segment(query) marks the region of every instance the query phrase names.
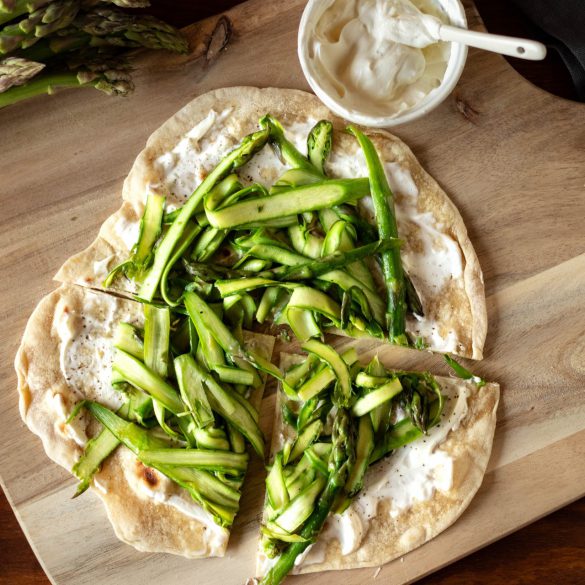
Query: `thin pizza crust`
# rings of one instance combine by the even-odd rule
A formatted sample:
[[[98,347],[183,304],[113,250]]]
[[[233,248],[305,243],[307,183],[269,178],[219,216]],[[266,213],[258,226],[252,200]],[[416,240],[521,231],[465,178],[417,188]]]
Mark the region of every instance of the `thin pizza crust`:
[[[368,176],[356,140],[343,132],[346,123],[331,113],[315,96],[301,91],[269,88],[235,87],[216,90],[197,97],[155,131],[136,160],[124,184],[122,208],[105,222],[98,237],[89,248],[69,259],[55,276],[56,280],[98,288],[110,269],[128,257],[129,251],[137,236],[137,227],[149,191],[164,192],[171,207],[181,206],[190,192],[228,151],[237,145],[245,135],[256,130],[258,118],[268,112],[278,118],[288,132],[304,130],[304,137],[314,122],[321,119],[330,119],[335,127],[334,146],[328,168],[334,175],[340,160],[344,160],[344,176]],[[413,259],[415,265],[408,270],[425,306],[425,318],[421,321],[410,317],[407,328],[414,337],[425,335],[430,349],[481,360],[487,328],[487,317],[483,279],[479,263],[462,218],[454,204],[433,178],[426,173],[409,148],[398,138],[384,131],[365,130],[377,147],[395,191],[397,210],[402,211],[399,221],[400,236],[404,241],[402,260]],[[267,148],[238,173],[243,177],[271,184],[285,168]],[[431,267],[429,274],[429,244],[438,255],[450,251],[458,265],[449,275],[449,267],[442,266],[443,275],[438,282]],[[174,151],[188,152],[193,164],[179,176],[168,175],[173,162]],[[114,283],[112,289],[123,293],[134,292],[132,283],[122,277]]]
[[[15,362],[17,374],[21,416],[31,431],[40,437],[47,455],[69,471],[82,453],[87,439],[97,432],[98,426],[89,414],[82,412],[69,426],[64,422],[76,403],[83,399],[95,400],[115,409],[122,401],[110,387],[109,378],[113,353],[111,347],[115,327],[120,320],[140,326],[143,322],[142,306],[136,302],[71,285],[63,285],[42,300],[29,319]],[[229,531],[216,525],[208,514],[193,501],[187,492],[156,471],[141,464],[129,450],[121,446],[109,457],[95,477],[92,488],[105,504],[108,516],[118,538],[142,551],[171,553],[191,558],[223,556],[228,543]],[[267,359],[271,357],[274,339],[266,335],[246,334],[246,345],[255,349]],[[263,388],[258,388],[250,400],[257,409],[260,405]]]
[[[453,427],[438,448],[448,454],[453,462],[453,477],[451,487],[447,490],[435,490],[430,499],[417,502],[406,509],[397,511],[392,509],[392,501],[387,499],[379,502],[376,514],[369,520],[364,537],[356,550],[346,555],[341,554],[341,543],[335,538],[318,540],[303,562],[294,569],[295,573],[308,573],[329,570],[349,569],[379,566],[400,557],[429,541],[454,523],[466,509],[481,485],[490,457],[496,423],[496,412],[499,400],[499,384],[489,383],[479,389],[471,382],[451,378],[435,377],[445,392],[453,392],[463,388],[467,393],[467,411],[460,422]],[[283,425],[281,413],[281,402],[277,401],[271,451],[273,456],[280,448]],[[281,353],[281,367],[285,369],[298,361],[298,357]],[[368,491],[368,479],[383,462],[379,462],[368,470],[364,491],[366,496]],[[262,568],[266,566],[266,560],[261,550],[258,555],[258,574],[263,573]],[[355,501],[345,513],[360,515]]]

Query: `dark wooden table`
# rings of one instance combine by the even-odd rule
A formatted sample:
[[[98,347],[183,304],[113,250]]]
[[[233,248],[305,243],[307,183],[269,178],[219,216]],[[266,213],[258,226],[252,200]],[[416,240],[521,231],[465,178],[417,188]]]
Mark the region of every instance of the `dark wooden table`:
[[[418,585],[585,585],[585,502],[584,498],[420,581]],[[0,490],[0,585],[49,585],[48,580],[33,553],[3,493]],[[575,99],[575,93],[568,74],[558,56],[552,52],[544,62],[535,63],[512,60],[512,65],[530,81],[551,92],[569,99]],[[517,11],[511,7],[508,0],[475,0],[488,29],[492,32],[538,38],[538,31]],[[205,3],[186,0],[154,0],[152,11],[179,27],[237,4],[239,0],[217,0]]]

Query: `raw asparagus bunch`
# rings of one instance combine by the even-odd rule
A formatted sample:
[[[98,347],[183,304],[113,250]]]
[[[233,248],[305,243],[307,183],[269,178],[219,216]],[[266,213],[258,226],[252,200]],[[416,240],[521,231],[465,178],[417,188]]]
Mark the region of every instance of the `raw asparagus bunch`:
[[[133,89],[128,68],[121,53],[124,49],[142,47],[185,53],[189,49],[186,40],[174,27],[148,15],[132,15],[112,6],[105,8],[106,0],[31,0],[27,2],[3,0],[0,4],[0,55],[10,55],[8,62],[2,61],[0,76],[1,107],[41,93],[52,93],[59,88],[86,86],[94,87],[110,94],[125,95]],[[115,0],[110,3],[129,8],[144,6],[149,3],[139,0]],[[101,73],[100,78],[86,75],[88,71]],[[11,89],[17,86],[26,86],[18,91]],[[43,76],[36,77],[43,68]],[[124,72],[113,75],[111,71]]]
[[[32,13],[46,5],[57,0],[0,0],[0,25],[15,19],[23,15]],[[88,8],[93,6],[107,3],[116,5],[123,8],[141,8],[150,6],[149,0],[82,0],[81,4],[83,8]]]
[[[25,14],[33,12],[51,2],[53,0],[0,0],[0,25],[15,19]]]
[[[80,8],[79,0],[56,0],[34,11],[18,22],[13,24],[8,24],[0,30],[0,54],[5,54],[13,52],[18,49],[25,49],[33,45],[40,39],[56,32],[72,23]]]

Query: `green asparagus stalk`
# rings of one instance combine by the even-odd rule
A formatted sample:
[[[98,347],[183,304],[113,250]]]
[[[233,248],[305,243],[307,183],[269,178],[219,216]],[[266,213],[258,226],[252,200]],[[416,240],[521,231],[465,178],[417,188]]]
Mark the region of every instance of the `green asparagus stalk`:
[[[246,453],[238,454],[223,450],[195,449],[161,449],[159,450],[141,451],[138,456],[145,464],[150,466],[159,465],[172,465],[188,467],[192,467],[237,475],[246,471],[249,456]]]
[[[203,384],[203,380],[199,375],[200,370],[196,366],[195,362],[191,354],[184,354],[175,358],[174,362],[176,375],[182,398],[189,407],[193,415],[196,425],[201,428],[214,424],[214,418]]]
[[[369,181],[365,179],[336,179],[303,186],[266,197],[244,200],[219,210],[206,211],[210,224],[214,227],[224,229],[231,229],[248,225],[255,225],[265,222],[329,207],[350,201],[354,201],[369,194]]]
[[[117,350],[115,359],[113,365],[114,370],[118,372],[124,379],[134,386],[149,394],[163,405],[174,414],[179,414],[185,412],[185,406],[176,391],[171,385],[133,356],[121,350]]]
[[[270,189],[270,194],[274,194],[304,185],[321,182],[324,178],[324,175],[315,169],[305,168],[293,168],[287,170],[272,186]]]
[[[156,293],[164,270],[172,254],[186,227],[187,223],[209,191],[221,180],[251,159],[253,155],[264,147],[269,137],[269,132],[265,130],[246,136],[241,144],[225,157],[195,190],[189,199],[181,209],[180,213],[168,230],[155,252],[154,263],[141,287],[139,295],[143,299],[151,301]]]
[[[354,461],[354,447],[351,435],[351,423],[347,410],[341,409],[337,412],[333,426],[332,449],[329,459],[329,476],[324,489],[316,503],[314,512],[310,515],[299,534],[305,541],[291,543],[284,551],[271,569],[260,581],[260,585],[279,585],[291,570],[297,557],[305,551],[307,547],[315,541],[322,529],[335,501],[336,497],[346,482],[349,469]]]
[[[371,140],[355,126],[349,126],[348,131],[356,137],[364,153],[370,175],[370,187],[380,239],[397,238],[398,232],[394,210],[393,195],[377,152]],[[400,345],[408,345],[408,340],[405,333],[405,322],[406,308],[404,276],[399,249],[394,249],[382,254],[382,268],[388,291],[388,312],[387,317],[390,342]]]
[[[314,126],[309,135],[307,141],[308,157],[313,166],[323,175],[325,174],[324,166],[332,147],[333,130],[333,126],[331,122],[327,120],[321,120]]]
[[[29,59],[47,60],[56,55],[74,51],[89,47],[102,51],[114,48],[130,48],[143,47],[158,50],[164,49],[178,53],[187,53],[189,44],[177,29],[153,17],[144,15],[133,15],[110,9],[97,9],[79,16],[66,29],[60,30],[58,35],[43,39],[21,53]]]
[[[318,277],[336,269],[345,267],[355,261],[378,254],[382,254],[390,250],[400,246],[401,240],[390,238],[386,240],[382,240],[343,252],[335,252],[326,256],[299,264],[291,266],[281,266],[270,271],[270,277],[276,280],[287,281],[292,281],[310,279]]]
[[[117,437],[110,432],[106,427],[99,434],[88,442],[82,455],[72,468],[72,473],[80,480],[74,497],[77,497],[87,490],[94,475],[107,457],[117,448],[120,443]]]
[[[345,408],[349,407],[352,396],[352,384],[350,372],[347,364],[343,358],[331,347],[316,340],[312,339],[303,344],[302,349],[310,353],[315,355],[327,363],[335,375],[336,380],[335,390],[333,394],[333,401],[336,406]]]
[[[75,27],[94,38],[111,39],[113,44],[121,40],[133,42],[135,45],[153,49],[164,49],[185,54],[188,50],[188,42],[176,28],[152,16],[137,14],[129,14],[122,11],[106,8],[97,8],[80,16],[74,23]]]
[[[285,137],[284,130],[279,121],[268,114],[259,120],[261,127],[268,130],[270,134],[270,142],[285,163],[294,168],[299,168],[303,169],[314,170],[313,166],[309,160],[297,150],[295,146]]]
[[[375,444],[374,433],[371,420],[369,416],[364,416],[359,419],[358,433],[356,443],[356,458],[349,472],[348,478],[344,487],[344,493],[342,498],[338,498],[336,506],[335,513],[342,514],[349,506],[353,497],[363,488],[365,475],[369,465],[369,460]]]
[[[24,85],[12,87],[0,94],[0,108],[4,107],[35,96],[46,94],[50,95],[61,89],[85,87],[92,87],[110,95],[117,95],[124,96],[131,92],[134,88],[129,72],[129,67],[121,60],[116,61],[109,60],[89,63],[74,71],[61,71],[49,72],[38,75]]]
[[[125,322],[120,322],[117,326],[114,337],[114,347],[122,350],[130,354],[139,360],[144,361],[144,344],[138,333],[138,332],[134,326]]]
[[[486,385],[486,381],[480,377],[475,375],[460,364],[454,359],[450,356],[444,353],[444,358],[446,362],[459,378],[466,380],[470,380],[475,383],[478,388],[480,388]]]

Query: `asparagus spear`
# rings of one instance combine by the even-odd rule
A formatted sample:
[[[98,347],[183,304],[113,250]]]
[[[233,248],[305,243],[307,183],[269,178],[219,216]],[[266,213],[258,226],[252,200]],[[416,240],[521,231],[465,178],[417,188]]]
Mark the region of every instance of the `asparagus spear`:
[[[129,72],[129,67],[123,60],[96,60],[79,67],[75,70],[67,71],[56,71],[38,75],[25,85],[12,87],[0,94],[0,108],[4,107],[35,96],[45,94],[52,94],[59,89],[86,87],[92,87],[111,95],[119,95],[124,96],[131,92],[134,88]]]
[[[261,127],[269,131],[270,141],[280,157],[289,165],[294,168],[299,168],[303,169],[314,170],[313,166],[309,160],[297,150],[295,146],[285,137],[283,128],[279,121],[268,114],[258,121]]]
[[[369,461],[370,465],[395,450],[405,445],[410,443],[423,436],[423,432],[414,424],[411,418],[404,418],[391,427],[380,442],[375,447],[370,456]],[[439,402],[435,400],[431,411],[435,420],[440,415]]]
[[[146,392],[162,404],[174,414],[179,414],[185,412],[185,406],[174,388],[167,382],[153,371],[147,367],[139,360],[127,353],[118,349],[116,355],[113,365],[114,370],[118,372],[122,377],[134,386]]]
[[[223,450],[222,451],[205,449],[167,449],[144,451],[139,452],[139,458],[147,465],[165,465],[191,467],[213,471],[217,471],[237,475],[246,471],[249,456],[245,453],[239,454],[233,453]]]
[[[309,135],[307,140],[308,158],[313,165],[321,174],[325,175],[324,165],[331,150],[333,134],[333,126],[331,122],[327,120],[321,120],[314,126]]]
[[[18,57],[8,57],[0,61],[0,93],[4,92],[10,87],[23,85],[38,74],[45,66],[45,64]]]
[[[356,127],[350,126],[347,130],[356,137],[364,153],[370,176],[370,187],[380,238],[383,240],[387,238],[398,238],[396,219],[394,212],[393,195],[389,185],[379,157],[371,140]],[[387,317],[390,342],[400,345],[408,345],[408,340],[405,333],[405,322],[406,306],[404,276],[399,249],[394,249],[382,254],[382,268],[388,291],[388,312]]]
[[[286,281],[290,281],[310,279],[318,277],[336,269],[346,266],[357,260],[377,254],[382,254],[392,249],[400,246],[400,240],[392,238],[386,240],[382,240],[343,252],[335,252],[326,256],[299,264],[291,266],[281,266],[270,271],[270,277],[276,280]]]
[[[89,12],[78,15],[66,29],[60,31],[58,35],[39,43],[22,53],[29,58],[46,59],[63,52],[77,50],[83,47],[102,47],[106,46],[119,47],[144,47],[157,50],[162,49],[185,54],[188,50],[188,43],[184,36],[174,27],[152,16],[129,14],[115,9],[97,8]]]
[[[348,366],[344,359],[331,347],[316,340],[312,339],[303,344],[302,349],[315,355],[327,363],[335,375],[336,379],[335,389],[333,395],[333,401],[336,406],[345,408],[349,407],[352,396],[352,384],[351,377]]]
[[[451,368],[459,378],[466,380],[470,380],[475,383],[478,388],[480,388],[486,385],[486,381],[480,377],[475,375],[460,364],[454,359],[450,356],[444,353],[444,358],[446,362]]]
[[[351,423],[348,412],[344,409],[339,409],[334,420],[332,438],[332,449],[328,463],[329,475],[324,489],[316,503],[314,510],[307,520],[299,534],[305,541],[291,543],[284,551],[274,565],[261,581],[259,585],[279,585],[293,567],[296,559],[311,544],[315,541],[322,528],[333,505],[337,495],[346,482],[349,470],[354,458],[354,448],[351,436]]]
[[[74,497],[77,497],[87,490],[94,475],[107,457],[117,448],[120,443],[119,439],[105,427],[98,435],[90,440],[85,447],[84,453],[71,469],[72,473],[80,480]]]
[[[195,422],[199,428],[203,428],[213,424],[214,418],[208,399],[203,386],[203,380],[199,375],[200,370],[196,366],[195,362],[191,354],[184,354],[175,358],[174,362],[176,374],[182,398],[192,411]]]
[[[344,489],[346,496],[336,512],[341,514],[349,505],[352,499],[363,487],[365,475],[369,464],[369,459],[374,448],[374,434],[370,416],[363,416],[359,420],[358,434],[356,444],[356,458],[350,470]]]

